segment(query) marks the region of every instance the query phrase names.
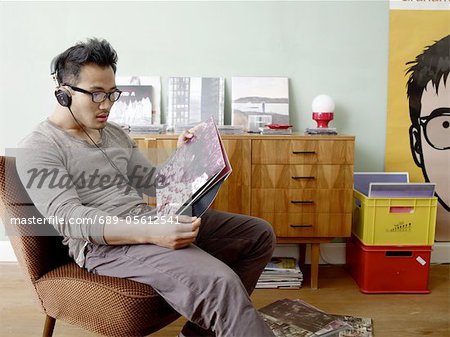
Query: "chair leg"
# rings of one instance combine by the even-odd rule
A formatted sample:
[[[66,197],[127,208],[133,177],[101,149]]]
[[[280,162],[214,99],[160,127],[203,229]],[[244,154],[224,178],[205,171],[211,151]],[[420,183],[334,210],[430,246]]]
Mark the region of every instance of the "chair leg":
[[[46,317],[43,334],[43,337],[52,337],[54,328],[56,321],[56,319],[52,317],[47,315]]]

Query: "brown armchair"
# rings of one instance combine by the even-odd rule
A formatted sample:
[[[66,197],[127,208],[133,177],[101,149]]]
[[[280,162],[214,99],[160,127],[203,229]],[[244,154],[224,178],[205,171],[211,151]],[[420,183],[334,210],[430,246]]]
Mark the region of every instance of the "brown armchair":
[[[0,156],[0,213],[19,263],[24,270],[34,295],[42,310],[46,315],[43,336],[52,336],[55,323],[57,319],[79,326],[93,332],[109,336],[144,336],[156,331],[169,324],[180,316],[149,286],[129,280],[97,275],[90,273],[76,265],[69,256],[67,249],[62,243],[62,239],[50,225],[40,225],[16,224],[10,219],[21,218],[42,217],[29,198],[18,177],[15,165],[15,158]]]

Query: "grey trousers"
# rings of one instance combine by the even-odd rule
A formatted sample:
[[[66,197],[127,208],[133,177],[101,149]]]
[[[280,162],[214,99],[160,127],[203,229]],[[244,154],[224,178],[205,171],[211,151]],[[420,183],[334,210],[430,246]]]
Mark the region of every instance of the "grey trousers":
[[[175,250],[153,245],[135,245],[117,246],[89,244],[86,251],[85,269],[98,274],[131,279],[151,286],[177,311],[190,321],[183,327],[182,333],[186,336],[255,337],[274,336],[254,307],[249,296],[252,292],[261,273],[272,255],[275,245],[275,237],[271,226],[265,220],[242,215],[209,210],[203,215],[199,232],[195,243],[186,248]]]

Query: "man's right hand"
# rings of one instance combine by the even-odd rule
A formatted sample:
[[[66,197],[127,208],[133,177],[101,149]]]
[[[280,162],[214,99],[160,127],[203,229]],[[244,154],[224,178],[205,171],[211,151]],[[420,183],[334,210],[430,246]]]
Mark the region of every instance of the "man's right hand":
[[[156,244],[156,245],[172,249],[180,249],[188,246],[196,240],[201,222],[201,218],[182,216],[173,216],[173,218],[178,218],[178,222],[161,224],[154,224],[148,225],[149,239],[149,243]]]
[[[172,221],[155,221],[151,223],[144,221],[136,221],[128,222],[123,219],[117,222],[109,222],[105,224],[104,231],[104,237],[107,244],[112,245],[147,244],[154,244],[172,249],[180,249],[186,247],[195,241],[198,234],[201,221],[198,217],[180,216],[166,217],[174,220]]]

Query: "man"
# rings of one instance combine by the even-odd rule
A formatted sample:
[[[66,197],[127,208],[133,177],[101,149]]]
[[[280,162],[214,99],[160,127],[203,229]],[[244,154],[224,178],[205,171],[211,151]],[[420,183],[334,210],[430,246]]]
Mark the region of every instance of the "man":
[[[422,54],[418,55],[414,61],[408,62],[411,66],[407,71],[410,75],[407,90],[411,122],[412,124],[409,129],[411,150],[416,165],[421,168],[425,181],[436,183],[436,194],[440,205],[437,216],[436,240],[450,240],[450,85],[448,81],[450,66],[450,34],[423,50]]]
[[[210,210],[203,215],[202,219],[181,217],[173,223],[149,223],[155,211],[144,203],[139,191],[153,196],[158,183],[153,165],[136,148],[135,144],[117,125],[107,122],[110,109],[121,95],[115,84],[117,54],[106,40],[91,39],[84,43],[78,43],[56,57],[52,65],[58,85],[55,94],[59,104],[49,118],[41,123],[22,143],[23,153],[16,158],[19,175],[31,198],[44,217],[64,220],[55,222],[55,226],[69,248],[69,252],[81,267],[98,274],[126,278],[151,285],[172,307],[189,320],[181,332],[185,336],[274,336],[252,305],[249,295],[253,290],[259,276],[272,254],[275,245],[273,231],[270,225],[261,219]],[[194,137],[195,129],[180,136],[178,146]],[[140,184],[145,180],[151,184]],[[136,216],[143,221],[135,221]]]

